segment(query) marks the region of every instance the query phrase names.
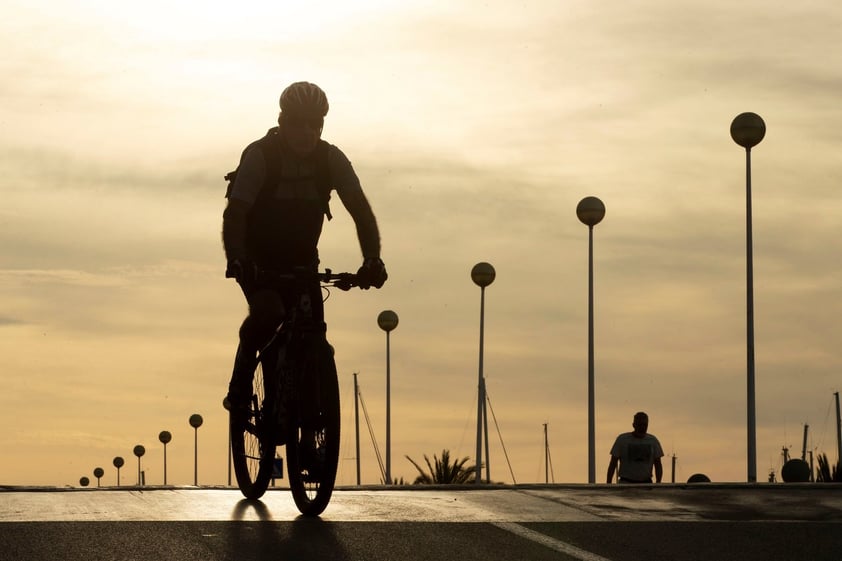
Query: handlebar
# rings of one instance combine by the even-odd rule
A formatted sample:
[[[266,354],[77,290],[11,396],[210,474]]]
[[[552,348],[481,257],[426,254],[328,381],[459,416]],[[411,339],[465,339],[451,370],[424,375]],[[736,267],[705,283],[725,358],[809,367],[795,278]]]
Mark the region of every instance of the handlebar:
[[[333,273],[330,269],[326,269],[323,273],[318,273],[319,281],[323,284],[330,286],[333,286],[342,290],[347,291],[354,287],[359,286],[358,277],[356,273],[343,272],[341,273]]]
[[[354,287],[359,286],[358,277],[356,273],[343,272],[339,273],[335,273],[328,269],[321,271],[315,271],[301,267],[290,272],[281,272],[262,269],[255,269],[254,274],[255,280],[261,282],[280,283],[302,281],[309,281],[318,280],[322,285],[335,287],[343,291],[347,291]],[[226,278],[236,278],[232,271],[226,271]]]

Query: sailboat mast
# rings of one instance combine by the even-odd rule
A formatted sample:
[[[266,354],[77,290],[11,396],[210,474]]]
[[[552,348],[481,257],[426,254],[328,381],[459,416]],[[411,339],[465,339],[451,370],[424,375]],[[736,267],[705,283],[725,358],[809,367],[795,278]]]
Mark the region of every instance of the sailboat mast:
[[[548,423],[543,423],[544,435],[544,439],[545,473],[545,483],[549,483],[549,458],[548,435]]]
[[[842,465],[842,416],[840,416],[840,401],[839,392],[835,392],[836,412],[837,434],[837,454],[838,452],[837,461],[837,465]]]

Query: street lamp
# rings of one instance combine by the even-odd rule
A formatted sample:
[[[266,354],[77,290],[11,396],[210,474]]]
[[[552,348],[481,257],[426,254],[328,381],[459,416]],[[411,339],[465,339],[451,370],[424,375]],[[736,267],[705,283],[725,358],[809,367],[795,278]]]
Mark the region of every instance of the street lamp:
[[[138,457],[138,486],[143,485],[143,481],[141,467],[141,458],[145,453],[145,447],[142,445],[136,445],[133,450],[134,455]]]
[[[391,476],[391,435],[390,412],[390,332],[396,328],[398,324],[398,316],[393,310],[385,310],[378,315],[377,322],[380,328],[386,332],[386,459],[385,476],[387,485],[391,485],[392,481]]]
[[[99,467],[98,467],[93,470],[93,475],[96,477],[97,481],[97,487],[100,487],[100,481],[104,474],[104,472],[103,468]]]
[[[482,470],[482,451],[483,419],[487,423],[487,416],[485,412],[485,383],[483,371],[484,343],[484,314],[485,288],[491,284],[496,278],[496,272],[493,266],[486,262],[479,262],[471,269],[471,277],[473,282],[481,288],[480,332],[479,347],[478,390],[477,425],[475,483],[480,485]],[[490,468],[487,433],[486,434],[486,477],[490,482]]]
[[[595,398],[594,375],[594,354],[593,267],[593,227],[603,220],[605,213],[605,207],[602,201],[596,197],[590,196],[582,199],[577,205],[576,212],[578,219],[589,228],[589,273],[588,296],[588,314],[589,318],[588,329],[588,483],[595,484]]]
[[[163,445],[164,450],[163,461],[163,483],[166,487],[167,483],[167,450],[166,445],[171,441],[172,437],[171,433],[168,431],[161,431],[159,434],[159,440]]]
[[[190,415],[189,422],[190,426],[194,428],[194,486],[198,486],[198,451],[197,453],[198,445],[198,429],[203,423],[203,419],[201,415],[197,414]]]
[[[752,205],[751,200],[751,161],[750,157],[751,149],[762,141],[765,135],[766,129],[765,123],[759,115],[749,112],[745,112],[735,117],[730,126],[730,133],[733,140],[739,145],[745,148],[746,154],[746,244],[747,264],[746,273],[747,295],[747,460],[748,482],[757,482],[756,459],[756,432],[754,332],[753,277]]]
[[[117,470],[117,485],[119,488],[120,484],[120,469],[124,464],[124,460],[122,457],[118,456],[113,459],[113,464]]]

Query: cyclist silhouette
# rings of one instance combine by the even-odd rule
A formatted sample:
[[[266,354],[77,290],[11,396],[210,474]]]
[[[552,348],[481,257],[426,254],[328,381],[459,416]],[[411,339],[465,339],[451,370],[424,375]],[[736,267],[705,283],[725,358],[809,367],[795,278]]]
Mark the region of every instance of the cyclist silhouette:
[[[261,280],[257,273],[262,270],[281,272],[304,268],[315,272],[318,268],[318,244],[325,216],[331,218],[328,202],[334,190],[354,221],[363,259],[358,275],[360,288],[382,287],[388,276],[380,256],[381,250],[379,229],[373,212],[350,161],[339,148],[320,139],[329,105],[324,90],[309,82],[294,82],[281,93],[278,126],[270,129],[264,137],[249,144],[244,150],[237,171],[227,176],[230,180],[223,218],[222,237],[227,263],[226,276],[235,278],[248,301],[249,311],[239,330],[240,344],[236,355],[225,407],[241,408],[250,395],[257,351],[269,340],[284,316],[284,310],[293,305],[291,293]],[[323,323],[325,317],[319,280],[314,280],[310,288],[313,318]]]

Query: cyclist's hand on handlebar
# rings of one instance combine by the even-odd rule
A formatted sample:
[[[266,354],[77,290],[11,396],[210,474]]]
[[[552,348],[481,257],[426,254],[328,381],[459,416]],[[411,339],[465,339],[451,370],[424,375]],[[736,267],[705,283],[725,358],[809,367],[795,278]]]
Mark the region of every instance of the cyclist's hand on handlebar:
[[[377,257],[372,259],[366,259],[363,264],[359,269],[357,273],[357,284],[362,289],[369,289],[370,287],[381,288],[388,277],[385,266],[382,260]]]
[[[246,259],[235,258],[228,261],[225,273],[225,278],[233,278],[239,283],[247,283],[254,280],[256,275],[256,268],[254,264]]]
[[[353,279],[345,277],[335,280],[333,286],[343,291],[348,291],[352,289],[356,285]]]

